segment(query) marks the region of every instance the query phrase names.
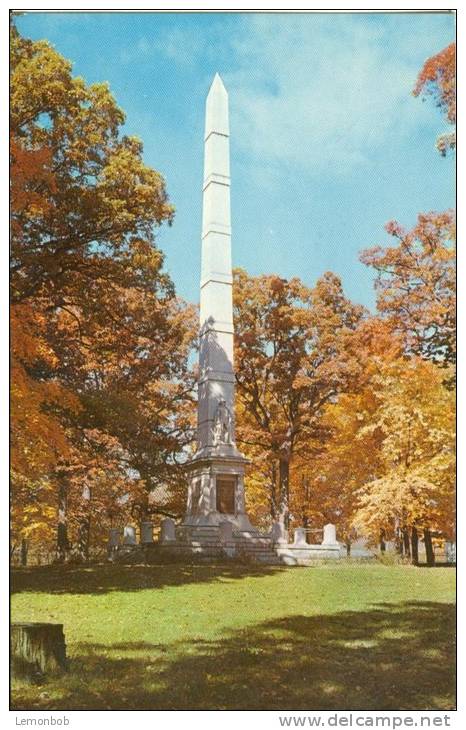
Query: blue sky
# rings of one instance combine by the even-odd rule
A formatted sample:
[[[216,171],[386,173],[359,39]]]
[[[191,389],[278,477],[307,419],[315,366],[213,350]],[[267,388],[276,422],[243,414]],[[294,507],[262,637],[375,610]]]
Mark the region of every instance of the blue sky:
[[[106,80],[127,116],[125,131],[143,139],[145,161],[163,174],[176,212],[174,226],[161,230],[158,241],[166,256],[166,265],[181,296],[197,303],[199,286],[204,112],[205,97],[216,70],[221,74],[230,96],[233,262],[254,274],[275,272],[286,278],[299,275],[310,286],[328,269],[341,276],[347,296],[372,308],[374,304],[373,273],[357,261],[360,249],[388,242],[383,223],[394,218],[410,227],[419,212],[445,209],[454,205],[454,160],[441,158],[435,147],[436,136],[447,128],[435,105],[412,97],[411,91],[423,62],[454,39],[454,15],[419,13],[395,14],[75,13],[28,13],[16,21],[20,32],[33,39],[46,38],[73,63],[73,72],[90,82]]]

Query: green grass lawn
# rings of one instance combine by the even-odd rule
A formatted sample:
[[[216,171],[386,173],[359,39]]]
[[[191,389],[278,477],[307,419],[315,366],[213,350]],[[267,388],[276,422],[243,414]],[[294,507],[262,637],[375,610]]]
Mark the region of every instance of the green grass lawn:
[[[453,709],[454,701],[455,570],[343,563],[337,565],[306,568],[254,568],[243,566],[104,566],[89,568],[41,568],[13,571],[12,621],[63,622],[69,659],[69,671],[64,677],[38,685],[13,683],[13,707],[27,709],[202,709],[384,710]]]

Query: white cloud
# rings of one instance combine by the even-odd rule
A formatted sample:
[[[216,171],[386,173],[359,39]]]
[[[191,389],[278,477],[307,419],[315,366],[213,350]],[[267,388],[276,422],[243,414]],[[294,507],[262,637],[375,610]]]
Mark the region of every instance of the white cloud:
[[[385,18],[368,20],[365,16],[347,15],[259,15],[251,15],[242,26],[242,32],[233,37],[233,48],[237,58],[237,71],[226,75],[225,79],[230,93],[234,134],[243,151],[264,164],[288,164],[318,174],[332,165],[336,174],[344,174],[358,165],[370,163],[371,151],[386,143],[389,135],[405,138],[415,124],[419,124],[419,101],[410,96],[419,68],[419,43],[426,47],[424,58],[432,52],[432,38],[422,38],[422,18],[418,18],[419,37],[411,32],[411,24],[416,30],[416,20],[407,17],[404,27],[398,19]]]
[[[155,50],[163,53],[166,57],[180,65],[190,65],[194,64],[202,53],[204,46],[203,38],[190,31],[179,29],[172,29],[163,40],[157,40],[154,44]]]
[[[146,60],[152,58],[157,55],[163,55],[172,62],[180,66],[193,66],[198,60],[203,51],[204,45],[202,37],[195,35],[192,31],[173,28],[162,37],[150,38],[144,35],[138,38],[137,42],[130,49],[129,47],[122,49],[120,56],[123,63],[130,63],[136,60]]]

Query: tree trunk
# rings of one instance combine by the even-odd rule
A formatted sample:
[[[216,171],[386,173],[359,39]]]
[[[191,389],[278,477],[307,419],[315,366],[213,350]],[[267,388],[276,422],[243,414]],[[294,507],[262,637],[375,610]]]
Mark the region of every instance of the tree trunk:
[[[277,480],[276,465],[274,461],[272,464],[272,470],[270,486],[270,512],[272,520],[275,521],[277,516],[277,505],[276,484]]]
[[[66,648],[62,624],[36,623],[13,623],[11,627],[11,650],[12,676],[32,679],[37,676],[44,675],[58,674],[66,670]]]
[[[85,517],[87,518],[82,518],[79,524],[77,546],[79,559],[87,562],[89,559],[90,526],[90,517]]]
[[[137,522],[147,521],[150,519],[152,512],[149,508],[149,492],[145,491],[140,494],[136,501],[133,502],[130,511],[131,517]],[[150,478],[147,471],[140,470],[141,477],[148,485],[150,482]],[[90,490],[85,488],[83,495],[83,499],[87,499],[90,500]],[[87,496],[85,495],[87,490]]]
[[[60,479],[58,493],[58,511],[57,534],[57,561],[62,563],[66,561],[70,547],[68,538],[67,523],[67,485],[65,479]]]
[[[410,539],[409,532],[407,528],[403,528],[402,532],[403,538],[404,553],[406,557],[410,557],[411,553],[410,552]]]
[[[351,555],[351,541],[348,539],[345,544],[346,546],[346,551],[347,557],[350,557]]]
[[[82,495],[83,505],[83,514],[79,522],[77,546],[78,554],[79,559],[86,562],[89,560],[90,528],[91,520],[89,512],[91,496],[91,491],[88,486],[84,486]]]
[[[418,563],[418,532],[416,527],[412,525],[411,532],[411,546],[412,564],[417,565]]]
[[[28,552],[28,541],[24,538],[22,538],[21,543],[21,564],[22,568],[27,566]]]
[[[280,500],[279,511],[279,519],[284,524],[285,529],[289,529],[289,460],[284,458],[280,458],[279,465],[279,496]]]
[[[302,517],[302,526],[305,528],[309,528],[310,522],[310,520],[307,514],[303,512]],[[310,533],[306,531],[306,542],[310,544]]]
[[[395,535],[395,544],[396,552],[400,555],[404,554],[403,553],[403,544],[401,532],[398,520],[395,520],[395,527],[394,531]]]
[[[424,536],[425,549],[426,553],[426,561],[428,566],[435,566],[435,556],[432,543],[432,539],[430,529],[425,528],[423,532]]]
[[[386,549],[385,536],[385,532],[386,531],[382,530],[380,532],[380,549],[381,553],[385,553]]]
[[[310,507],[310,489],[308,480],[303,474],[302,481],[302,489],[303,489],[301,510],[302,512],[302,526],[305,528],[309,528],[311,523],[308,512]],[[311,544],[311,536],[309,532],[306,532],[306,542]]]

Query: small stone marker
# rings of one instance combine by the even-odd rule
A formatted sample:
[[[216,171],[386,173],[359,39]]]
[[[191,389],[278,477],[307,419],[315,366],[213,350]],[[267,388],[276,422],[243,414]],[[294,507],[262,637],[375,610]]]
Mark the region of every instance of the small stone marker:
[[[445,545],[445,549],[446,561],[449,563],[456,563],[456,543],[451,541],[446,541]]]
[[[114,548],[118,546],[120,542],[120,536],[121,532],[120,528],[110,528],[109,532],[108,547],[110,549]]]
[[[271,539],[273,543],[287,543],[287,534],[283,522],[273,522],[271,530]]]
[[[136,531],[134,526],[128,525],[124,527],[123,543],[126,545],[136,545]]]
[[[166,518],[161,521],[160,543],[163,543],[176,541],[175,522],[170,518]]]
[[[221,542],[229,542],[233,540],[233,525],[230,521],[225,521],[220,523],[219,528],[219,533]]]
[[[66,670],[66,648],[63,630],[63,624],[39,623],[12,623],[10,632],[12,673],[14,677],[19,677],[32,679],[38,675],[49,675],[58,674]]]
[[[336,533],[336,526],[330,523],[325,525],[323,529],[323,539],[322,544],[333,545],[337,544]]]
[[[147,544],[153,542],[153,523],[146,521],[141,523],[140,528],[141,539],[141,543]]]
[[[307,546],[306,536],[306,532],[305,528],[301,527],[299,527],[295,529],[294,538],[294,543],[292,543],[296,546]]]

